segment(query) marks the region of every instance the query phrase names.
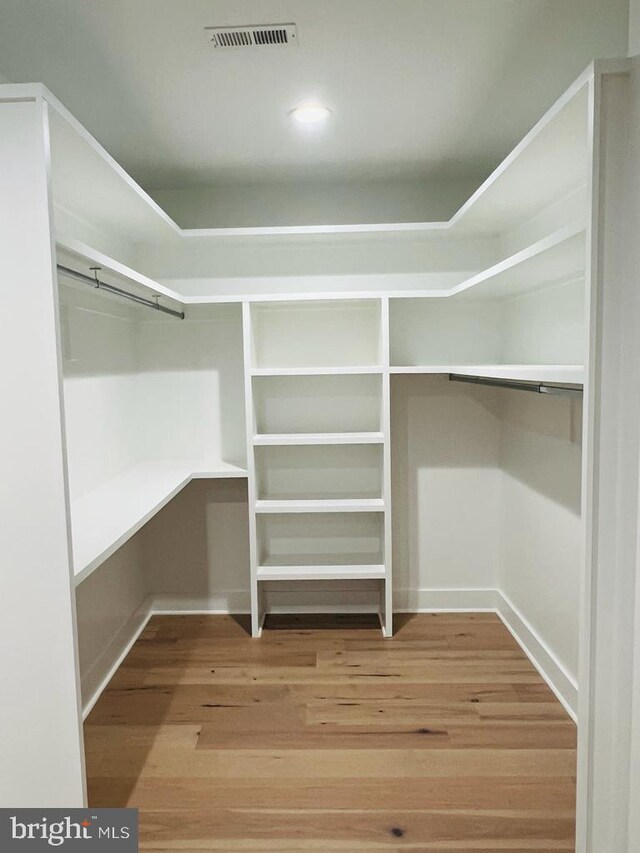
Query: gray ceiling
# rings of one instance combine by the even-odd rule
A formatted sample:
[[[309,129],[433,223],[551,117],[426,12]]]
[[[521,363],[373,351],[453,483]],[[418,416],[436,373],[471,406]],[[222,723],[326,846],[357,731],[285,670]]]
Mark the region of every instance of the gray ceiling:
[[[593,57],[626,55],[628,0],[224,0],[0,0],[0,71],[13,82],[43,81],[134,177],[149,189],[238,183],[420,177],[426,179],[484,175],[494,166]],[[207,25],[291,22],[298,24],[299,44],[296,48],[219,52],[208,45],[202,30]],[[287,117],[291,107],[308,98],[325,102],[334,113],[326,128],[303,131]]]

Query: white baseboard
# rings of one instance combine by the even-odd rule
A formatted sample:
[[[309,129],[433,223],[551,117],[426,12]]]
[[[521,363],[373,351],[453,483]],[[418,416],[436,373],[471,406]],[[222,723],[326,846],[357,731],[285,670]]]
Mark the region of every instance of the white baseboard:
[[[152,605],[153,613],[160,615],[181,614],[202,614],[221,615],[233,613],[242,614],[250,612],[250,602],[248,590],[228,590],[212,596],[200,596],[168,594],[157,594],[152,597]]]
[[[554,653],[519,610],[503,592],[496,590],[498,601],[496,612],[527,656],[554,693],[572,719],[577,723],[578,687],[576,680],[566,669]]]
[[[148,597],[138,609],[132,614],[102,653],[94,662],[88,671],[82,676],[82,696],[89,694],[89,698],[83,704],[83,720],[86,718],[122,663],[136,641],[146,626],[154,611],[152,598]]]
[[[496,612],[498,604],[498,593],[496,589],[490,588],[440,589],[421,588],[410,590],[394,590],[394,612],[418,612],[422,613],[435,612]]]
[[[577,719],[577,683],[548,646],[522,614],[502,591],[490,588],[466,589],[424,589],[397,591],[394,612],[495,612],[502,621],[573,720]],[[195,614],[224,615],[249,612],[246,601],[246,590],[232,590],[213,597],[188,597],[160,595],[147,599],[143,605],[127,622],[83,679],[83,686],[91,685],[92,677],[98,682],[92,689],[86,688],[91,695],[83,710],[83,718],[87,716],[150,619],[154,615]],[[349,612],[376,612],[365,599],[356,599],[348,602],[326,601],[314,605],[313,613]],[[286,599],[273,605],[270,612],[283,613],[298,613],[309,612],[309,605],[304,603],[304,594],[297,590],[283,590]],[[104,673],[106,668],[106,675],[99,677],[95,673]]]

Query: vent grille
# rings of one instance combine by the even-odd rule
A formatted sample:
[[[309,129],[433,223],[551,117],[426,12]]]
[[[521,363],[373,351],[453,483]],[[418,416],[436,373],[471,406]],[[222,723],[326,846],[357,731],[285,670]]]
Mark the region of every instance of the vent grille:
[[[269,25],[231,27],[206,27],[205,32],[208,40],[216,49],[234,49],[264,47],[285,47],[297,44],[297,30],[295,24],[275,24]]]

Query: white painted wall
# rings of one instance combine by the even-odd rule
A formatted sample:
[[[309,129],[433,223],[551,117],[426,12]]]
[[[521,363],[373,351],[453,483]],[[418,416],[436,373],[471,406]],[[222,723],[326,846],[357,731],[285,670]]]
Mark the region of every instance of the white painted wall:
[[[222,306],[192,311],[189,320],[155,319],[154,313],[139,307],[130,308],[120,299],[94,293],[83,285],[62,286],[61,329],[71,497],[76,499],[143,461],[194,461],[196,466],[223,461],[244,464],[245,452],[241,322],[239,306]]]
[[[182,228],[242,227],[292,225],[343,224],[437,221],[448,219],[477,188],[484,176],[446,181],[393,179],[331,182],[306,182],[220,185],[207,187],[199,186],[176,189],[160,189],[153,192],[154,198]]]
[[[586,359],[584,326],[585,306],[585,290],[584,279],[579,278],[565,284],[552,286],[547,289],[515,297],[505,301],[502,316],[500,361],[505,363],[562,364],[584,364]]]
[[[249,611],[249,569],[247,485],[245,479],[194,481],[144,527],[140,533],[148,587],[158,607],[206,608],[216,611],[245,612]]]
[[[24,101],[0,103],[0,274],[6,320],[0,342],[3,371],[0,440],[4,449],[0,495],[0,552],[2,556],[2,595],[0,603],[0,641],[4,650],[0,710],[0,805],[4,807],[81,807],[84,803],[85,793],[74,609],[68,517],[68,496],[61,397],[61,357],[57,329],[58,302],[52,246],[46,146],[47,115],[42,101]]]
[[[392,377],[391,394],[392,453],[393,546],[394,593],[397,608],[442,607],[441,590],[493,589],[496,584],[500,553],[501,521],[501,490],[500,451],[501,413],[498,391],[450,383],[445,376],[400,376]]]
[[[640,778],[638,771],[640,712],[638,677],[638,510],[639,506],[638,473],[640,422],[640,336],[640,291],[638,287],[640,210],[640,133],[640,69],[635,61],[630,75],[604,76],[597,106],[596,142],[601,152],[597,170],[595,260],[591,325],[592,398],[594,426],[588,460],[590,475],[587,510],[594,516],[587,544],[588,582],[585,589],[585,624],[590,627],[590,655],[583,658],[579,682],[589,688],[580,692],[582,726],[579,733],[578,762],[584,770],[578,789],[579,814],[588,853],[629,853],[640,845],[640,824],[637,819],[640,796]]]
[[[182,321],[171,318],[154,319],[154,312],[146,311],[139,327],[139,371],[137,382],[139,417],[143,427],[143,455],[149,460],[194,460],[198,462],[224,461],[244,465],[246,461],[246,444],[244,426],[244,387],[241,310],[239,305],[188,308],[186,320]]]
[[[635,56],[640,54],[640,0],[629,0],[629,22],[628,45],[628,52],[629,56]]]
[[[137,632],[148,615],[147,591],[142,560],[141,534],[137,534],[125,544],[97,570],[78,586],[76,593],[78,628],[79,658],[83,706],[86,707],[111,673],[131,639]]]
[[[492,300],[459,299],[455,298],[429,299],[390,299],[390,351],[391,364],[399,366],[412,365],[494,364],[500,361],[503,326],[503,307]]]
[[[502,471],[501,520],[501,556],[499,562],[498,587],[540,637],[575,683],[578,676],[578,635],[580,607],[582,533],[580,513],[581,493],[581,429],[582,407],[579,400],[501,390],[502,422],[499,463]]]
[[[123,301],[94,293],[83,285],[68,286],[68,279],[61,277],[61,330],[64,378],[64,391],[70,488],[72,499],[78,498],[141,461],[145,444],[145,433],[140,416],[138,365],[138,311],[129,310]]]

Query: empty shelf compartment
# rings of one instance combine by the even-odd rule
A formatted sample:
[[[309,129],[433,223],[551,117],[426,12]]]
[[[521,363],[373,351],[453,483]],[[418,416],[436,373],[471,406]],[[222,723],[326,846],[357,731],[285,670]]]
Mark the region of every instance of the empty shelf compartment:
[[[253,356],[253,368],[321,367],[343,367],[372,366],[381,364],[381,322],[379,301],[362,299],[254,304],[251,309]]]
[[[261,435],[340,433],[379,433],[381,425],[381,375],[364,374],[360,375],[283,376],[253,377],[253,388],[256,432]]]
[[[324,577],[333,572],[345,578],[347,571],[353,571],[353,576],[363,576],[362,572],[368,571],[377,577],[381,575],[381,568],[384,563],[384,526],[382,513],[328,513],[311,514],[265,514],[257,517],[259,577],[266,578],[271,569],[276,574],[282,574],[306,571]]]
[[[334,499],[345,500],[377,499],[382,497],[382,476],[383,462],[381,445],[368,444],[358,445],[336,445],[329,445],[257,447],[255,452],[256,466],[257,494],[260,501],[274,501],[305,500],[318,501]]]

